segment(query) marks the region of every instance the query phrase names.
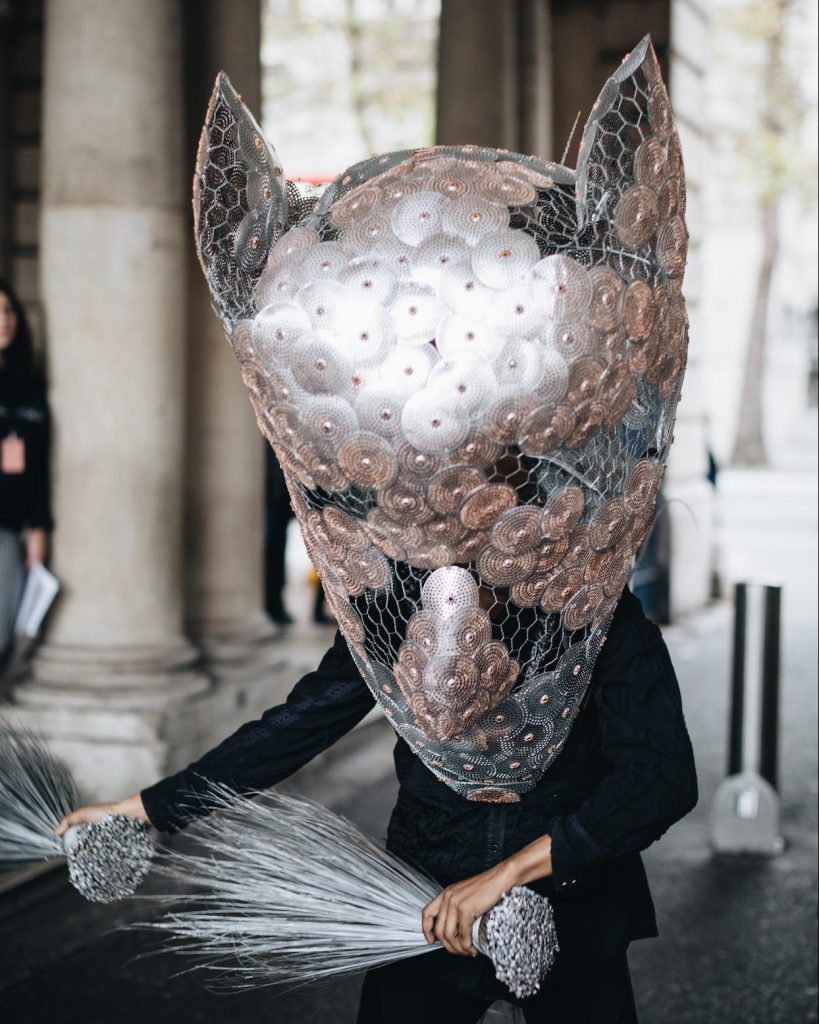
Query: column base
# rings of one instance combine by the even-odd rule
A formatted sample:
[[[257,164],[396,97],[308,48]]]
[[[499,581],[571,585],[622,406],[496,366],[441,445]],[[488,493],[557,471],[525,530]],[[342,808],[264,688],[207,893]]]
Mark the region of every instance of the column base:
[[[189,618],[186,625],[187,632],[203,655],[208,665],[222,667],[268,661],[272,656],[275,661],[276,642],[282,635],[282,631],[260,610],[237,621],[235,618],[221,620],[209,618]]]
[[[273,628],[250,625],[243,644],[222,642],[222,660],[203,659],[192,645],[184,641],[163,648],[94,649],[44,645],[33,660],[31,673],[15,686],[4,717],[43,736],[52,751],[69,765],[76,779],[84,802],[116,801],[189,764],[244,723],[284,700],[295,681],[318,663],[317,651],[307,645],[272,642]]]
[[[12,723],[30,728],[45,739],[54,753],[65,761],[72,770],[85,801],[110,801],[127,796],[166,772],[186,763],[201,750],[201,738],[194,723],[190,728],[189,706],[206,699],[214,686],[201,667],[199,654],[191,644],[181,640],[154,646],[126,648],[94,648],[45,643],[34,658],[29,673],[13,688],[8,716]]]
[[[16,698],[33,707],[50,706],[56,701],[59,705],[86,708],[106,707],[127,710],[156,710],[188,699],[208,689],[212,684],[202,665],[199,653],[193,645],[181,638],[164,644],[139,646],[94,647],[47,643],[39,648],[33,660],[30,675],[16,692]]]

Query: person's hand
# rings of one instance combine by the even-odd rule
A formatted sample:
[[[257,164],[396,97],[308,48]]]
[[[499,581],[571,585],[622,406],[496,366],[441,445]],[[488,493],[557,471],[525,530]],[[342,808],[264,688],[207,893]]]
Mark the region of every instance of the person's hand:
[[[422,927],[427,943],[433,943],[437,938],[448,952],[461,955],[476,956],[477,952],[472,942],[472,926],[475,920],[495,906],[504,894],[517,883],[516,873],[511,860],[506,860],[489,870],[446,888],[423,909],[422,916]]]
[[[552,874],[551,847],[551,835],[544,835],[489,870],[446,888],[423,909],[422,916],[422,928],[427,942],[431,944],[437,939],[450,953],[477,956],[472,940],[472,928],[474,921],[494,907],[505,893],[517,885],[523,885]]]
[[[36,564],[44,563],[47,554],[48,546],[48,535],[45,529],[37,528],[32,528],[27,531],[25,540],[26,552],[26,569],[29,570]]]
[[[93,805],[83,807],[65,816],[54,830],[55,836],[60,837],[71,827],[82,824],[92,824],[99,821],[109,815],[119,815],[133,817],[149,826],[150,822],[139,794],[130,797],[116,803]]]

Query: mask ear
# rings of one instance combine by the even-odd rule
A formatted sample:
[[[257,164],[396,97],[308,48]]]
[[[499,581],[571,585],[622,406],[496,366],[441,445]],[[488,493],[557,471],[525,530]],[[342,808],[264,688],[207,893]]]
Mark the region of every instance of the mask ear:
[[[286,231],[288,200],[282,168],[275,152],[265,139],[258,125],[235,91],[224,73],[220,73],[215,82],[200,140],[193,184],[194,233],[198,256],[215,304],[227,328],[255,312],[254,297],[255,284],[265,265],[271,245]]]
[[[607,82],[594,105],[583,135],[577,171],[578,222],[581,229],[594,228],[605,236],[605,245],[618,250],[638,251],[647,256],[656,255],[658,248],[666,251],[660,265],[671,276],[680,276],[684,265],[686,236],[683,219],[685,200],[684,171],[671,108],[650,37],[646,36]],[[658,244],[658,233],[670,237]]]

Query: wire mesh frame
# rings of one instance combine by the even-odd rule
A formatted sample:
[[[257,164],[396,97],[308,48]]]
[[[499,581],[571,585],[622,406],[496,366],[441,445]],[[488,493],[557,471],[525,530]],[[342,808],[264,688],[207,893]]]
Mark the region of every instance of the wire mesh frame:
[[[509,801],[531,787],[561,750],[578,712],[613,611],[649,525],[668,453],[687,352],[687,320],[681,286],[687,246],[684,179],[679,144],[654,52],[646,38],[605,86],[585,129],[577,171],[521,155],[475,147],[438,147],[376,156],[349,169],[322,192],[303,196],[285,180],[277,158],[223,75],[217,81],[202,139],[194,199],[199,256],[239,362],[260,427],[281,463],[310,554],[362,674],[393,724],[435,775],[472,800]]]

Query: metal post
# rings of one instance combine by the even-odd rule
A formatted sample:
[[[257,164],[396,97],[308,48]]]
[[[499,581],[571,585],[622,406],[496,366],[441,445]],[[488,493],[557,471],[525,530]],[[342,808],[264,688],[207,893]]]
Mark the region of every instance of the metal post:
[[[781,630],[781,587],[766,587],[765,604],[765,629],[763,650],[760,745],[759,773],[777,792],[779,779],[778,764],[780,640]]]
[[[712,807],[712,843],[717,852],[778,854],[785,848],[779,832],[779,799],[775,788],[778,780],[779,639],[780,633],[781,587],[739,582],[735,590],[735,613],[729,732],[728,776],[717,790]]]

